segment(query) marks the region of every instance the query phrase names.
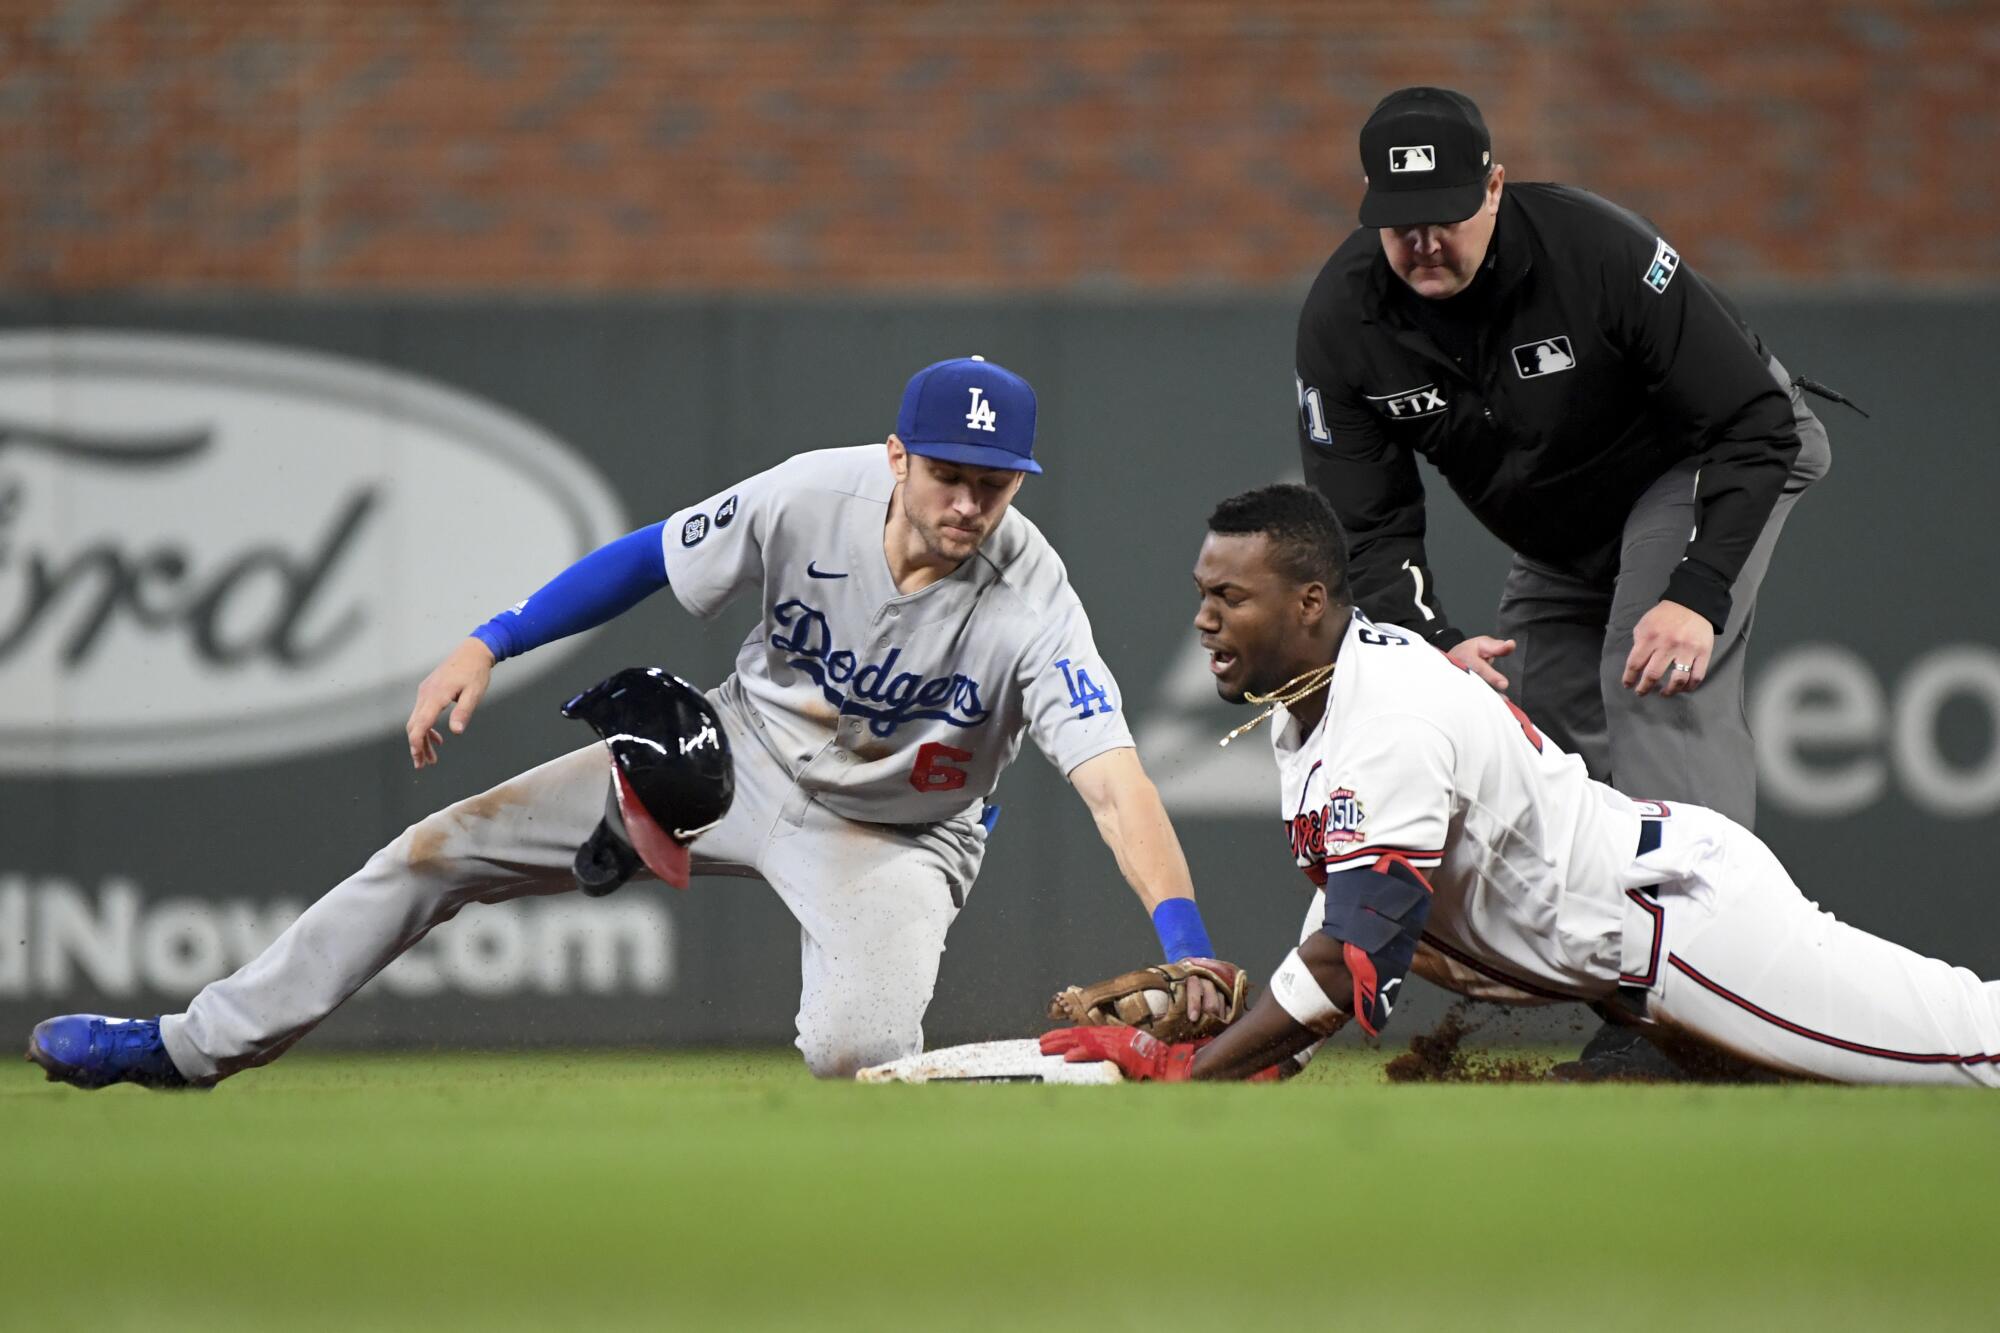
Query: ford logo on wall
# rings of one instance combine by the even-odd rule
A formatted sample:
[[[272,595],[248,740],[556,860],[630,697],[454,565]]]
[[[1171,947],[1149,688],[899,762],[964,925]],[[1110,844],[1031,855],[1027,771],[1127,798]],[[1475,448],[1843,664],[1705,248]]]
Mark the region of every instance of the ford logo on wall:
[[[468,630],[628,526],[604,478],[552,435],[517,415],[431,381],[344,358],[209,338],[135,333],[44,331],[0,334],[0,771],[137,772],[220,765],[399,735],[414,685]],[[575,638],[546,648],[494,679],[495,696],[519,688],[577,646]]]

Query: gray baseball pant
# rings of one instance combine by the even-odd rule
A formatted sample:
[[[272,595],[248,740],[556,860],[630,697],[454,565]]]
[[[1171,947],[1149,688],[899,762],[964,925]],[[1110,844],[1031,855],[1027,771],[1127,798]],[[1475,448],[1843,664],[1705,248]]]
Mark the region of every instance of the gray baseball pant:
[[[692,845],[692,874],[760,877],[776,890],[800,925],[802,980],[796,1043],[813,1073],[830,1078],[919,1052],[944,942],[984,857],[984,830],[970,817],[927,826],[859,823],[829,812],[774,759],[725,687],[712,693],[735,757],[735,797],[727,816]],[[257,958],[200,991],[183,1014],[163,1016],[160,1029],[169,1054],[184,1077],[205,1084],[275,1059],[428,932],[470,905],[571,891],[573,856],[604,814],[610,763],[602,745],[593,743],[420,820],[310,907]],[[642,873],[623,893],[668,892]]]
[[[1637,695],[1621,683],[1637,623],[1658,601],[1696,526],[1695,482],[1700,460],[1690,459],[1665,472],[1635,503],[1616,545],[1574,567],[1560,567],[1516,555],[1503,590],[1495,634],[1517,641],[1513,654],[1494,663],[1510,681],[1510,695],[1557,744],[1584,759],[1591,776],[1635,798],[1694,802],[1721,812],[1746,828],[1754,826],[1756,799],[1755,757],[1745,709],[1745,662],[1760,587],[1787,516],[1800,494],[1830,468],[1827,433],[1796,387],[1789,388],[1801,446],[1786,485],[1732,588],[1732,608],[1700,688],[1668,698]],[[1781,384],[1791,384],[1785,368],[1773,357],[1769,366]]]

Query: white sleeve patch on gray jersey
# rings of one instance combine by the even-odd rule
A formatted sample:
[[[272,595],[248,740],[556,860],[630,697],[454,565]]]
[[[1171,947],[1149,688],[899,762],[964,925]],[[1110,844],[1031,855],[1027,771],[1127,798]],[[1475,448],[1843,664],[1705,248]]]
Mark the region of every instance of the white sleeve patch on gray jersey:
[[[672,515],[663,528],[662,539],[669,584],[678,600],[690,613],[703,618],[713,617],[735,596],[760,584],[763,566],[763,542],[776,468]]]
[[[733,598],[761,587],[779,516],[783,515],[785,545],[796,550],[831,549],[837,541],[836,511],[830,507],[786,504],[792,496],[812,491],[865,495],[879,491],[884,499],[893,485],[882,445],[804,452],[669,517],[662,535],[669,584],[684,607],[697,617],[712,618]]]

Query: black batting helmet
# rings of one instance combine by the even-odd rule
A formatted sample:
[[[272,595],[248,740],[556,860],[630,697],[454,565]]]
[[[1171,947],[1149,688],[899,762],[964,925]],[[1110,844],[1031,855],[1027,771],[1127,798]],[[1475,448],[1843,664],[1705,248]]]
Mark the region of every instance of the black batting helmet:
[[[613,775],[603,820],[577,854],[573,867],[580,889],[594,897],[610,893],[643,867],[679,889],[688,886],[690,843],[725,817],[734,796],[730,745],[717,711],[696,687],[660,668],[624,668],[563,705],[564,716],[585,720],[607,744]]]

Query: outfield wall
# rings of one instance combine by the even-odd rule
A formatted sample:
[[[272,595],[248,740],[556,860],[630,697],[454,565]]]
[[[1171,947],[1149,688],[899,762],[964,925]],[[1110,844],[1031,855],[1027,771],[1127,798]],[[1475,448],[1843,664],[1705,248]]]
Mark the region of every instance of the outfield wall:
[[[0,1031],[70,1008],[153,1013],[255,952],[289,917],[416,817],[586,739],[555,705],[619,665],[655,661],[702,681],[724,673],[754,613],[747,606],[703,628],[662,597],[596,634],[501,667],[496,695],[436,769],[412,774],[399,735],[413,684],[458,636],[586,549],[803,448],[881,438],[906,374],[932,358],[977,351],[1024,371],[1039,388],[1047,472],[1020,501],[1065,555],[1142,746],[1185,839],[1217,945],[1263,972],[1291,941],[1306,892],[1266,811],[1276,792],[1262,745],[1214,745],[1242,716],[1214,702],[1192,642],[1188,574],[1206,510],[1220,495],[1293,472],[1290,301],[1266,298],[1191,303],[321,302],[80,298],[0,305]],[[2000,433],[1977,405],[2000,329],[1993,302],[1854,299],[1751,303],[1750,315],[1792,369],[1847,390],[1874,418],[1826,407],[1835,467],[1794,512],[1759,612],[1749,708],[1760,738],[1764,831],[1810,895],[1858,925],[2000,975],[2000,909],[1988,891],[2000,781],[2000,557],[1989,514],[2000,485]],[[796,928],[772,895],[750,881],[707,880],[686,894],[640,886],[596,905],[569,898],[470,910],[376,980],[315,1044],[785,1040],[797,989]],[[1032,752],[1002,783],[1003,814],[982,879],[953,935],[930,1028],[934,1039],[1020,1032],[1057,984],[1127,966],[1156,947],[1081,806]],[[1473,629],[1498,595],[1504,556],[1438,486],[1431,539],[1447,605]]]
[[[1652,218],[1685,256],[1730,289],[1891,283],[1934,290],[2000,280],[1994,9],[1975,0],[1769,0],[1755,5],[1699,0],[1423,0],[1340,4],[1277,0],[985,0],[979,5],[743,0],[476,0],[301,0],[259,5],[230,0],[8,0],[0,15],[0,285],[13,292],[380,294],[852,293],[1189,292],[1264,290],[1307,281],[1352,222],[1362,187],[1354,136],[1379,97],[1410,82],[1451,86],[1477,99],[1509,179],[1578,181]]]

